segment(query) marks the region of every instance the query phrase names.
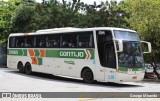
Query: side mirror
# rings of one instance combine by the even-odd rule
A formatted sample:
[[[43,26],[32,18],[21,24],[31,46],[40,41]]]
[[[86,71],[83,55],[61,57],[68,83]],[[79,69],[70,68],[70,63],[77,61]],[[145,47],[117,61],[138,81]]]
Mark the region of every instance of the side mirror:
[[[151,43],[146,41],[141,41],[141,43],[146,44],[147,44],[148,48],[148,51],[146,52],[142,52],[145,53],[151,53]]]
[[[123,41],[121,40],[115,40],[116,46],[117,48],[117,52],[122,52],[123,50]]]

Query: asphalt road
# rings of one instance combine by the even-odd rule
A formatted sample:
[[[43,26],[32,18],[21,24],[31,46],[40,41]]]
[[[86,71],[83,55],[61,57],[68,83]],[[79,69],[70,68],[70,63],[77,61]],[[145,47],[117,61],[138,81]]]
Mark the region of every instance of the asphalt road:
[[[130,82],[122,84],[111,83],[107,83],[97,82],[93,84],[89,84],[85,83],[81,80],[78,80],[66,78],[55,76],[48,74],[38,73],[34,73],[30,75],[28,75],[20,73],[16,70],[8,68],[0,68],[0,92],[121,92],[119,93],[120,95],[124,93],[120,93],[123,92],[160,92],[160,82],[156,80],[151,80],[145,79],[144,81],[138,82]],[[90,101],[94,100],[95,101],[102,101],[100,100],[106,101],[106,99],[102,98],[94,98],[84,99],[81,97],[73,99],[68,99],[62,98],[64,99],[59,99],[60,101],[68,101],[72,100],[77,101]],[[143,101],[141,100],[150,101],[157,101],[160,99],[158,98],[154,98],[154,100],[149,98],[145,99],[141,98],[142,99],[136,99],[136,101],[138,100]],[[0,97],[0,101],[15,101],[15,100],[1,99]],[[118,100],[119,101],[129,101],[125,98]],[[114,100],[116,100],[117,101],[116,99],[111,99],[107,101]],[[22,101],[22,99],[15,99],[17,100]],[[36,101],[39,100],[43,100],[41,99],[36,99]],[[132,98],[130,98],[130,100],[135,100]],[[55,100],[55,101],[59,100],[57,99]],[[70,93],[73,94],[75,93]]]

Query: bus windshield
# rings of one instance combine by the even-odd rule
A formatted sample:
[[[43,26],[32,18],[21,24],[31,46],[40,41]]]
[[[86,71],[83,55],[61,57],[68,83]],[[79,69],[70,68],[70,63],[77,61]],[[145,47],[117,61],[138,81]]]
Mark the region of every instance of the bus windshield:
[[[123,40],[134,41],[140,41],[140,40],[137,33],[136,32],[124,31],[115,30],[114,32],[116,40],[117,39]]]
[[[123,40],[123,52],[118,52],[118,62],[119,68],[140,68],[144,67],[144,63],[142,51],[139,37],[138,37],[137,33],[133,32],[121,31],[114,31],[115,37],[116,39],[120,39]]]
[[[118,55],[119,66],[121,66],[129,68],[142,68],[144,66],[143,55],[141,49],[140,42],[127,41],[123,41],[123,46],[124,44],[123,51],[124,52],[119,52]]]

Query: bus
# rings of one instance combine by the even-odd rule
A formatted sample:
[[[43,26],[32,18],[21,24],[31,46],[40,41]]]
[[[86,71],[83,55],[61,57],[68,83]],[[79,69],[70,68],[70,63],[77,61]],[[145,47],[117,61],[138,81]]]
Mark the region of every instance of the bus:
[[[151,43],[144,41],[140,41],[137,32],[132,30],[128,29],[109,27],[80,28],[67,27],[65,28],[59,28],[39,30],[35,32],[29,33],[14,33],[10,34],[8,38],[7,55],[7,67],[12,68],[18,69],[18,71],[23,73],[30,74],[33,72],[38,72],[51,74],[59,76],[73,78],[77,79],[81,79],[88,83],[93,83],[94,81],[107,82],[112,82],[119,83],[126,82],[139,81],[143,79],[145,71],[143,53],[151,53]],[[142,44],[146,44],[144,45],[147,46],[147,50],[144,52],[142,49]]]

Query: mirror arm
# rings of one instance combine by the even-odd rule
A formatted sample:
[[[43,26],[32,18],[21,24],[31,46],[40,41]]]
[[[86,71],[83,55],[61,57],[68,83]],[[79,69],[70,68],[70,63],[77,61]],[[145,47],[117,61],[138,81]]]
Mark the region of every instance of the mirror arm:
[[[146,43],[148,46],[148,52],[143,52],[144,54],[147,53],[151,53],[151,43],[146,41],[139,41],[142,43]]]
[[[121,40],[114,39],[115,43],[118,42],[118,47],[120,49],[116,51],[118,52],[122,52],[123,50],[123,41]],[[116,45],[117,45],[117,44],[116,43]]]

